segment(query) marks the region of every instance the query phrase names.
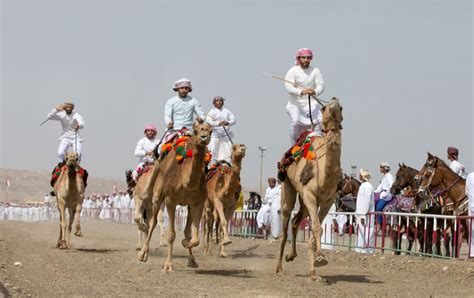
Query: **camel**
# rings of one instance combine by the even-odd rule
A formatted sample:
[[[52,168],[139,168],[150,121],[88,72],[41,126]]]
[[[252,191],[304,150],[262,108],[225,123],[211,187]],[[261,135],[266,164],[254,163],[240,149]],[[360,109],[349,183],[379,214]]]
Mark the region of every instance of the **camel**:
[[[204,249],[204,254],[210,254],[209,242],[214,222],[219,222],[220,228],[223,234],[223,239],[221,240],[220,255],[222,258],[227,256],[224,250],[225,245],[231,244],[227,230],[228,222],[232,217],[238,202],[241,187],[240,182],[241,163],[245,155],[246,149],[245,145],[235,143],[232,147],[232,166],[222,163],[217,169],[217,173],[213,175],[207,183],[208,198],[206,202],[203,216],[205,225],[203,236],[205,242]],[[216,243],[219,239],[218,234],[219,226],[216,225]]]
[[[78,157],[76,153],[72,152],[68,152],[66,156],[66,164],[62,167],[60,175],[54,186],[54,192],[56,196],[60,217],[60,231],[57,243],[57,247],[61,249],[66,249],[70,247],[70,235],[75,218],[77,220],[76,225],[76,230],[75,235],[80,237],[82,235],[80,223],[80,215],[84,198],[85,185],[83,180],[78,171]],[[66,221],[66,216],[65,211],[67,207],[69,217],[69,221],[67,225]]]
[[[290,165],[287,170],[287,175],[282,184],[281,198],[282,234],[279,257],[276,268],[276,274],[283,272],[282,259],[288,235],[288,226],[291,213],[294,207],[297,196],[299,194],[300,209],[292,222],[292,243],[291,252],[286,255],[286,261],[293,261],[296,256],[296,237],[297,229],[301,221],[309,214],[311,222],[311,234],[308,242],[309,262],[309,277],[313,280],[322,280],[316,275],[315,267],[322,266],[328,263],[321,249],[321,236],[322,232],[321,225],[336,197],[338,184],[340,180],[341,170],[340,164],[341,152],[341,137],[342,109],[337,98],[333,97],[328,104],[322,107],[324,136],[315,139],[312,144],[315,155],[314,160],[302,158]]]
[[[132,177],[132,171],[130,170],[126,172],[126,178],[129,188],[133,188],[133,193],[135,208],[134,220],[138,228],[138,237],[137,250],[140,250],[143,246],[143,240],[147,235],[149,227],[149,218],[152,213],[152,205],[153,185],[156,180],[157,172],[153,170],[159,166],[159,160],[156,160],[151,169],[143,173],[135,183]],[[166,246],[164,239],[165,232],[164,225],[164,205],[162,205],[158,214],[158,220],[160,228],[160,239],[159,246]]]
[[[188,267],[198,267],[191,249],[199,245],[199,226],[201,219],[205,200],[207,199],[207,194],[205,170],[205,161],[207,153],[207,146],[209,143],[212,130],[211,126],[206,123],[199,123],[195,122],[193,126],[194,133],[185,143],[186,152],[192,151],[192,156],[183,159],[175,150],[171,150],[167,155],[163,157],[157,170],[157,178],[153,188],[152,213],[150,224],[146,240],[141,250],[138,254],[139,261],[146,262],[148,257],[150,240],[154,229],[156,225],[158,212],[162,203],[165,203],[169,217],[168,244],[167,258],[163,267],[163,272],[168,272],[173,270],[172,265],[173,244],[176,237],[175,226],[175,214],[177,205],[188,205],[188,215],[184,233],[185,237],[182,241],[182,245],[189,250],[188,263]]]

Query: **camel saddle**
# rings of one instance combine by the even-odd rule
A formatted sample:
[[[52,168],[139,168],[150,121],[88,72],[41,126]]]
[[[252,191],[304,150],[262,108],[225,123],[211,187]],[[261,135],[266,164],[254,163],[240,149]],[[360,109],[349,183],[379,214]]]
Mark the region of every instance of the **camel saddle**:
[[[232,167],[231,164],[226,161],[222,160],[223,161],[219,161],[216,163],[211,165],[207,173],[206,180],[209,181],[216,173],[220,173],[224,174],[225,173],[229,173],[232,171]]]
[[[302,133],[295,144],[286,151],[280,162],[277,163],[278,173],[278,178],[281,182],[285,180],[288,167],[294,162],[298,160],[302,157],[304,157],[307,159],[314,159],[314,157],[309,157],[309,154],[315,154],[312,152],[311,144],[317,136],[311,136],[309,139],[309,135],[314,131],[309,130]]]
[[[60,175],[63,169],[66,167],[65,162],[60,162],[54,169],[52,173],[52,175],[50,183],[51,187],[55,187],[54,186]],[[84,181],[84,185],[86,188],[87,184],[88,172],[83,168],[79,166],[76,166],[76,170]]]

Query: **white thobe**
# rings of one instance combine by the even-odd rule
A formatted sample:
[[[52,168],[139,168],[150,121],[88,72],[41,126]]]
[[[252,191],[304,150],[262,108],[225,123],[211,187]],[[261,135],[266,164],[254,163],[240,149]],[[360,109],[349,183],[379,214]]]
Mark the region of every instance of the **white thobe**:
[[[47,119],[60,121],[63,131],[62,135],[59,137],[60,143],[58,150],[58,157],[60,162],[65,160],[65,155],[68,150],[72,150],[78,153],[79,162],[81,160],[81,154],[82,145],[83,140],[78,131],[76,134],[76,128],[83,129],[84,127],[84,120],[82,116],[78,113],[74,112],[68,115],[65,111],[58,111],[57,109],[53,109],[47,116]]]
[[[212,155],[212,163],[220,160],[224,160],[230,163],[231,161],[232,146],[231,142],[229,138],[233,138],[234,135],[232,131],[230,131],[229,127],[234,125],[236,121],[235,117],[231,111],[225,108],[217,109],[219,108],[212,108],[207,115],[206,120],[212,127],[213,129],[210,142],[208,146],[209,150]],[[230,124],[226,128],[226,130],[229,135],[228,137],[223,127],[218,124],[222,121],[226,121]]]
[[[281,186],[279,185],[277,186],[276,186],[272,189],[273,191],[268,192],[268,195],[272,197],[268,200],[271,201],[270,208],[270,220],[271,232],[274,239],[278,238],[280,236],[281,230],[281,217],[279,213],[279,212],[281,208]]]
[[[474,172],[472,172],[467,176],[466,183],[466,194],[468,197],[468,215],[470,216],[474,216]],[[471,242],[470,245],[470,257],[474,257],[474,218],[467,222],[470,227],[471,232],[469,238]]]
[[[394,179],[391,173],[387,172],[384,176],[381,182],[375,190],[374,192],[376,193],[380,193],[380,199],[382,199],[388,202],[391,198],[390,189],[394,183]]]
[[[449,166],[452,171],[463,178],[466,178],[465,167],[459,161],[455,160],[453,160],[450,164]]]
[[[344,235],[345,231],[345,227],[347,222],[347,215],[340,215],[342,214],[338,215],[337,216],[338,231],[340,236]]]
[[[357,200],[355,213],[357,214],[357,226],[358,230],[357,241],[357,246],[355,249],[356,252],[365,253],[373,253],[374,249],[373,247],[375,243],[374,232],[374,228],[375,216],[371,215],[367,217],[367,212],[374,212],[375,208],[374,203],[374,190],[370,182],[363,182],[360,187],[357,196]],[[362,225],[362,219],[366,222]],[[372,248],[368,248],[369,245]]]
[[[318,68],[310,66],[306,69],[301,68],[301,66],[297,65],[290,68],[285,77],[286,82],[285,86],[289,95],[289,100],[286,109],[291,121],[290,128],[290,138],[294,144],[295,143],[300,134],[305,130],[310,128],[311,124],[310,117],[310,112],[308,99],[308,95],[301,95],[302,90],[305,88],[311,88],[315,90],[315,95],[316,97],[322,94],[324,90],[324,81],[321,73]],[[315,130],[321,133],[322,131],[322,118],[321,107],[318,102],[311,98],[311,115],[313,119],[313,123],[316,124]]]
[[[321,245],[322,249],[333,250],[334,248],[334,244],[333,246],[334,241],[333,232],[334,224],[333,222],[335,218],[336,220],[336,215],[329,213],[334,213],[336,212],[336,208],[335,204],[332,204],[332,205],[321,225],[322,230],[321,239]]]
[[[178,96],[176,96],[167,100],[165,107],[164,119],[167,126],[169,122],[174,122],[174,129],[178,130],[184,127],[186,127],[192,131],[192,127],[194,119],[194,113],[196,113],[201,119],[205,120],[205,115],[201,106],[199,102],[194,98],[188,95],[185,99]]]
[[[154,161],[154,157],[146,154],[146,153],[154,150],[159,141],[157,137],[150,139],[146,137],[144,137],[137,142],[134,153],[136,157],[139,157],[139,163],[138,165],[139,167],[148,162],[149,163],[153,163]]]

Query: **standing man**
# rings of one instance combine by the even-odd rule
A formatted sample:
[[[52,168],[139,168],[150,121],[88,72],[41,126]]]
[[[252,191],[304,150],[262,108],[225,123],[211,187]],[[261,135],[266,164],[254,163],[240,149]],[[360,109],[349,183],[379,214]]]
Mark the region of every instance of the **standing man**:
[[[199,102],[188,94],[192,91],[192,86],[190,80],[186,78],[182,78],[175,82],[173,89],[178,95],[169,99],[166,103],[164,117],[168,129],[180,130],[181,128],[185,127],[192,130],[193,120],[193,114],[197,113],[196,121],[202,124],[205,115]]]
[[[228,128],[236,123],[234,115],[231,111],[223,107],[225,99],[221,96],[215,96],[213,99],[213,103],[214,107],[208,112],[206,121],[213,127],[213,129],[210,142],[208,146],[212,156],[211,164],[221,160],[224,160],[231,164],[232,145],[230,138],[233,138],[233,134]]]
[[[371,178],[370,172],[367,170],[361,169],[359,178],[362,182],[358,191],[355,211],[357,220],[357,246],[354,251],[361,253],[371,253],[375,252],[373,247],[375,243],[374,230],[374,221],[375,219],[373,215],[367,216],[367,213],[374,212],[374,189],[370,182]]]
[[[468,198],[468,216],[472,217],[473,215],[474,217],[474,172],[471,172],[467,177],[466,182],[465,191]],[[470,237],[467,238],[470,239],[470,253],[469,257],[474,257],[474,218],[471,218],[468,222],[468,230],[470,230]]]
[[[84,120],[82,116],[77,112],[73,112],[75,105],[71,102],[65,102],[67,103],[61,104],[52,110],[47,116],[47,120],[56,120],[61,122],[63,133],[59,138],[60,142],[58,150],[58,158],[60,163],[63,163],[65,160],[65,155],[69,150],[77,152],[78,156],[78,163],[80,163],[82,155],[81,153],[82,145],[83,140],[79,133],[79,130],[84,128]]]
[[[451,162],[449,166],[452,171],[453,171],[460,176],[465,179],[466,178],[465,167],[458,161],[459,151],[457,148],[453,147],[448,147],[447,152],[448,158]]]
[[[157,137],[157,130],[156,126],[152,124],[147,124],[144,129],[144,133],[145,137],[144,137],[138,141],[134,152],[135,156],[139,158],[139,162],[136,168],[132,173],[132,177],[136,182],[139,174],[143,169],[146,164],[154,164],[154,153],[153,151],[159,141]]]
[[[321,73],[319,69],[310,65],[313,58],[313,54],[311,49],[303,48],[297,51],[295,65],[289,69],[285,77],[286,82],[285,86],[289,95],[289,100],[286,109],[291,121],[290,128],[290,140],[294,145],[302,132],[312,128],[311,118],[313,119],[314,129],[317,133],[322,134],[322,118],[321,107],[318,102],[313,99],[308,99],[308,97],[314,96],[316,97],[322,94],[324,90],[324,81]],[[311,112],[309,102],[311,100]]]
[[[376,209],[377,212],[381,212],[385,206],[391,199],[391,195],[390,190],[394,181],[394,179],[391,173],[389,173],[390,169],[389,163],[383,162],[380,165],[380,172],[383,176],[382,180],[374,192],[379,193],[380,197],[379,201],[377,202]],[[382,215],[377,215],[377,230],[381,232]]]

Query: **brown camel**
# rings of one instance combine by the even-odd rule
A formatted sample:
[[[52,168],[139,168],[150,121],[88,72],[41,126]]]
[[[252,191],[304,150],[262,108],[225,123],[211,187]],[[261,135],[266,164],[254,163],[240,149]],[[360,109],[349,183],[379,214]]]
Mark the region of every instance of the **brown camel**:
[[[241,187],[240,182],[240,176],[242,160],[245,156],[246,148],[244,144],[234,144],[232,147],[232,166],[223,163],[218,167],[217,171],[207,183],[208,197],[203,215],[205,224],[203,238],[205,242],[204,251],[205,254],[210,253],[209,243],[213,225],[216,221],[220,223],[220,228],[223,234],[223,239],[221,240],[220,255],[222,258],[227,256],[224,250],[224,246],[230,244],[231,240],[229,239],[227,230],[228,222],[232,217],[238,202]],[[216,225],[216,230],[220,229]],[[219,237],[215,238],[217,242]]]
[[[61,169],[61,173],[54,186],[54,190],[57,200],[60,217],[60,230],[57,247],[61,249],[66,249],[70,247],[70,236],[74,220],[77,219],[75,236],[82,236],[80,221],[80,216],[84,195],[85,187],[83,179],[80,175],[77,168],[77,162],[78,158],[76,153],[72,152],[68,152],[66,156],[66,165]],[[69,218],[69,223],[66,225],[66,216],[65,211],[67,207]]]
[[[137,250],[140,250],[143,246],[143,240],[147,235],[149,227],[149,219],[152,214],[152,205],[153,185],[156,180],[157,172],[153,170],[159,166],[160,161],[157,159],[151,169],[143,173],[138,179],[133,189],[133,194],[135,205],[135,210],[134,219],[138,227],[138,239]],[[158,220],[160,228],[160,246],[165,246],[164,237],[165,232],[164,225],[164,218],[163,214],[164,210],[164,205],[162,205],[158,214]],[[129,176],[127,172],[127,180],[131,179],[131,170]],[[126,182],[130,185],[129,181]]]
[[[309,262],[309,276],[314,280],[320,280],[315,271],[315,267],[326,265],[327,261],[321,250],[321,224],[328,212],[336,197],[337,187],[341,173],[340,163],[341,151],[341,135],[342,109],[337,98],[332,98],[328,104],[322,108],[324,136],[314,140],[312,146],[316,155],[315,159],[309,160],[302,158],[292,164],[288,167],[286,179],[282,182],[281,201],[281,212],[283,227],[283,234],[280,247],[280,252],[276,269],[277,273],[282,272],[282,258],[288,235],[288,226],[291,213],[294,207],[297,196],[299,193],[300,210],[292,221],[292,250],[286,257],[286,261],[292,261],[296,256],[296,234],[299,223],[309,214],[311,222],[311,235],[308,242]]]
[[[168,243],[168,251],[163,271],[172,271],[172,262],[173,244],[176,237],[175,226],[175,214],[177,205],[188,205],[188,215],[182,245],[189,250],[188,263],[188,267],[198,267],[192,252],[192,248],[199,245],[199,226],[202,215],[204,203],[207,198],[207,193],[205,171],[205,159],[207,152],[207,146],[210,140],[212,129],[210,125],[206,123],[199,124],[195,123],[193,127],[194,134],[186,141],[186,149],[192,149],[192,156],[188,157],[183,160],[178,160],[176,151],[172,150],[161,160],[160,165],[157,169],[158,175],[153,189],[152,212],[149,229],[146,241],[138,255],[138,259],[145,262],[148,257],[150,240],[154,229],[156,225],[158,212],[162,203],[164,202],[169,216]]]

